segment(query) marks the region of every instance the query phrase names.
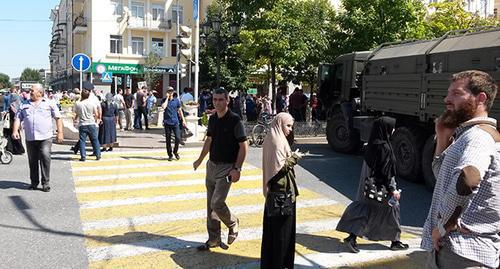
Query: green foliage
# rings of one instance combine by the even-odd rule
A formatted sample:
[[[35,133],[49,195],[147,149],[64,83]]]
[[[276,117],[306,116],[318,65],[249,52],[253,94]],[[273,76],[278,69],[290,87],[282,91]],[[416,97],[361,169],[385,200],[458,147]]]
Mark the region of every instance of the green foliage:
[[[422,38],[425,34],[424,22],[426,11],[424,6],[420,0],[373,0],[369,1],[361,0],[343,0],[342,3],[344,8],[338,15],[337,20],[339,28],[331,48],[339,54],[355,51],[369,50],[382,43],[415,38]]]
[[[500,20],[497,18],[482,18],[477,14],[468,12],[464,8],[464,4],[462,0],[452,0],[454,1],[449,1],[429,4],[429,7],[435,10],[429,16],[426,25],[426,34],[428,38],[438,37],[443,35],[448,31],[489,26],[500,26]]]
[[[22,73],[21,76],[20,80],[23,81],[29,81],[42,83],[42,78],[38,70],[36,69],[29,68],[25,68]]]
[[[237,53],[235,44],[239,42],[238,38],[231,35],[229,27],[230,23],[242,23],[233,20],[232,16],[229,12],[229,2],[222,0],[212,2],[208,9],[208,21],[212,21],[216,18],[221,19],[221,27],[219,44],[217,34],[212,30],[209,35],[205,37],[206,44],[201,46],[200,51],[200,85],[215,87],[216,83],[217,67],[217,53],[219,53],[220,61],[220,71],[221,85],[229,90],[234,89],[243,89],[247,87],[247,78],[249,67],[253,64]]]
[[[7,88],[11,87],[10,79],[9,76],[3,73],[0,73],[0,89]]]
[[[159,65],[161,61],[161,57],[157,53],[151,52],[150,52],[146,58],[145,61],[144,68],[145,66],[144,75],[147,84],[150,89],[154,89],[155,87],[154,86],[160,78],[162,76],[158,73],[154,72],[154,69],[159,66]]]

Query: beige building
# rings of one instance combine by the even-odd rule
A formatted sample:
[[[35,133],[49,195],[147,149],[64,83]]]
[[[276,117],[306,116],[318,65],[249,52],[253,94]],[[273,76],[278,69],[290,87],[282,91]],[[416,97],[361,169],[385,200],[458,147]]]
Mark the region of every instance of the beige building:
[[[139,82],[143,81],[145,57],[151,52],[155,52],[161,56],[161,63],[154,71],[162,75],[158,84],[153,87],[161,96],[167,87],[176,85],[176,22],[179,15],[179,25],[191,27],[194,34],[193,5],[193,0],[61,0],[60,4],[51,11],[51,18],[53,22],[50,60],[53,77],[51,87],[58,89],[67,89],[79,86],[79,73],[73,70],[71,66],[71,57],[77,53],[84,53],[90,57],[92,61],[91,67],[85,74],[84,79],[91,80],[99,87],[106,91],[110,90],[116,86],[120,88],[129,87],[135,90]],[[199,0],[200,14],[200,21],[203,22],[207,7],[211,1],[207,0]],[[113,83],[103,81],[102,73],[111,72],[113,77]],[[181,79],[181,88],[188,86],[188,78]]]
[[[495,0],[494,11],[495,18],[496,16],[497,18],[500,17],[500,0]]]

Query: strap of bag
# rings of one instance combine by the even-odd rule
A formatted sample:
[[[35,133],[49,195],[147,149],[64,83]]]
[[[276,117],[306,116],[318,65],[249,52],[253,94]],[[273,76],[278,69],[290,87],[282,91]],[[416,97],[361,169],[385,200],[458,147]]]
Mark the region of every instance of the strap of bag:
[[[496,143],[500,142],[500,135],[498,131],[492,125],[484,124],[479,124],[478,127],[486,132],[491,135],[493,139]]]

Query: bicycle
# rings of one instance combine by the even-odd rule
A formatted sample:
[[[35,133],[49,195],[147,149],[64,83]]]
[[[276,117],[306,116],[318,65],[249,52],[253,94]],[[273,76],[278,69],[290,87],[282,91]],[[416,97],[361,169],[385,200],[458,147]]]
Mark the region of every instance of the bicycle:
[[[267,113],[262,113],[259,119],[257,124],[252,128],[252,133],[251,137],[252,139],[252,143],[255,147],[259,147],[263,145],[264,139],[268,132],[270,127],[270,124],[272,120],[274,115],[271,115]]]

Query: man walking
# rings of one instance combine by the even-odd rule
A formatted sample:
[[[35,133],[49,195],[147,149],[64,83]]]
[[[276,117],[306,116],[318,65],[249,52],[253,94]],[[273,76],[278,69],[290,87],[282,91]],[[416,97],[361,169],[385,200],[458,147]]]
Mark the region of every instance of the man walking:
[[[123,95],[123,91],[122,89],[118,89],[118,91],[116,95],[114,96],[114,100],[117,105],[118,111],[118,121],[120,130],[122,131],[124,130],[123,123],[126,114],[125,112],[126,106],[125,101]]]
[[[223,89],[217,89],[213,95],[213,101],[216,112],[210,117],[207,130],[207,136],[203,148],[199,157],[193,164],[195,170],[199,167],[206,155],[210,152],[209,159],[206,165],[207,210],[207,227],[209,239],[205,243],[197,248],[201,251],[216,247],[221,246],[221,220],[229,229],[227,244],[231,244],[237,239],[239,228],[239,220],[229,209],[225,202],[227,196],[230,189],[231,184],[239,181],[242,166],[246,156],[248,148],[247,140],[244,127],[239,117],[228,109],[229,99],[227,91]]]
[[[125,130],[132,130],[132,124],[134,117],[134,95],[131,93],[131,89],[127,86],[124,97],[125,105],[125,113],[126,123]]]
[[[174,97],[174,91],[172,87],[167,88],[167,95],[162,104],[162,108],[164,109],[164,117],[163,121],[166,139],[166,146],[168,157],[168,161],[172,161],[174,155],[177,160],[181,159],[178,153],[178,150],[181,138],[180,127],[181,119],[184,126],[185,124],[184,117],[181,109],[181,105],[179,99]],[[172,132],[174,133],[174,137],[175,141],[173,152],[172,153],[171,138]]]
[[[31,184],[29,190],[36,190],[40,181],[40,175],[39,171],[41,170],[41,175],[42,191],[49,192],[51,188],[49,184],[50,180],[51,151],[53,131],[52,119],[56,119],[57,133],[56,143],[61,143],[63,140],[63,128],[60,111],[55,105],[44,98],[44,90],[41,84],[36,84],[31,88],[30,95],[30,101],[26,104],[21,105],[16,114],[16,118],[14,122],[12,137],[17,140],[20,140],[19,129],[21,122],[25,131],[26,141],[30,172],[30,178]]]
[[[81,100],[75,104],[75,112],[74,123],[78,123],[79,129],[79,133],[80,161],[86,161],[86,139],[88,135],[92,145],[93,151],[96,157],[96,160],[100,160],[101,157],[100,146],[98,138],[98,131],[97,127],[100,120],[99,108],[95,101],[90,99],[90,92],[94,89],[94,85],[86,80],[83,84],[81,95]]]
[[[436,121],[436,148],[433,163],[433,170],[437,180],[433,195],[432,202],[423,230],[421,247],[429,252],[426,268],[497,268],[499,264],[500,246],[500,196],[500,186],[498,160],[498,133],[496,129],[496,120],[488,117],[488,112],[491,108],[497,92],[495,82],[487,73],[472,70],[454,74],[445,99],[446,110]]]

